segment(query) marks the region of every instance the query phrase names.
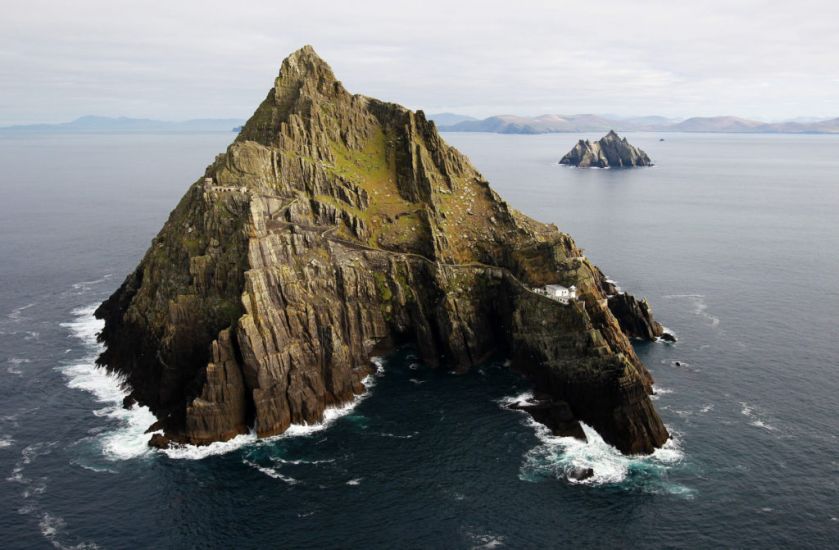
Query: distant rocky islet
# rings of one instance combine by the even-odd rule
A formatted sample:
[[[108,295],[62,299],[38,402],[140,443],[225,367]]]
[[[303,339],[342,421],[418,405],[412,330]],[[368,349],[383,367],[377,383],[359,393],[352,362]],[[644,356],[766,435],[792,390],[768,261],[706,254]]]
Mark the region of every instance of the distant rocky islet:
[[[631,144],[612,130],[605,136],[599,140],[592,142],[588,140],[581,140],[560,160],[558,164],[574,166],[581,168],[626,168],[648,166],[652,167],[653,163],[647,153]]]

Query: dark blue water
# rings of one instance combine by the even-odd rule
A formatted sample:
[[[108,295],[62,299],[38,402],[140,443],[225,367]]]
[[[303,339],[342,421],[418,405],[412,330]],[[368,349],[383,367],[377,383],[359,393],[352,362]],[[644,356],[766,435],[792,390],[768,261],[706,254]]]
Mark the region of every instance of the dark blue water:
[[[554,164],[578,136],[515,136],[446,133],[446,139],[468,154],[512,206],[570,232],[593,260],[624,288],[649,298],[659,319],[681,338],[676,345],[638,345],[638,352],[657,380],[656,404],[675,438],[665,449],[643,460],[622,457],[591,432],[589,445],[548,436],[526,416],[501,406],[529,388],[503,367],[503,357],[463,376],[433,371],[418,363],[410,347],[385,360],[363,399],[331,415],[325,427],[295,427],[290,435],[262,443],[245,436],[223,445],[164,453],[147,450],[142,432],[151,420],[147,412],[121,410],[118,384],[91,366],[97,351],[91,307],[111,293],[134,266],[178,199],[233,135],[208,134],[169,136],[59,136],[0,139],[0,421],[0,545],[5,548],[94,547],[106,548],[255,547],[363,548],[582,547],[831,547],[839,541],[839,420],[839,331],[834,319],[839,307],[839,137],[819,136],[664,135],[630,135],[659,165],[632,171],[570,169]],[[582,465],[596,469],[592,483],[570,484],[563,476],[567,468]]]

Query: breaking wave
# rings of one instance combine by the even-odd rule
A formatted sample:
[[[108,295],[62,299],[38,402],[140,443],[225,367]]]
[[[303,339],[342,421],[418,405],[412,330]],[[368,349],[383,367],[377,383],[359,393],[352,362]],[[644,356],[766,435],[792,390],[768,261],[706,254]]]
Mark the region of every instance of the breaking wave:
[[[365,392],[354,397],[354,399],[341,406],[327,408],[324,412],[323,420],[319,423],[307,424],[291,424],[284,433],[275,436],[259,439],[254,432],[237,436],[225,442],[216,442],[202,446],[174,444],[161,452],[174,459],[200,460],[209,456],[225,454],[250,445],[262,445],[271,443],[285,438],[307,436],[326,429],[338,419],[351,413],[359,403],[369,396],[375,383],[375,376],[369,375],[362,381],[365,387]],[[383,376],[385,371],[383,358],[375,357],[370,360],[376,367],[376,376]]]
[[[129,409],[123,408],[123,400],[128,393],[123,378],[95,364],[96,358],[104,347],[95,339],[103,327],[103,321],[94,318],[95,304],[73,310],[74,320],[60,324],[82,342],[88,352],[81,360],[58,368],[66,378],[68,387],[89,392],[104,407],[94,411],[95,415],[113,420],[119,426],[96,437],[103,453],[110,460],[125,460],[139,457],[154,452],[146,445],[150,435],[146,431],[157,419],[147,407],[135,405]],[[215,442],[208,445],[175,445],[160,451],[173,459],[199,460],[211,456],[225,454],[249,445],[268,443],[282,438],[306,436],[325,429],[338,419],[348,414],[364,399],[369,395],[377,377],[383,376],[385,372],[385,359],[375,356],[371,361],[375,367],[375,374],[367,376],[363,381],[366,391],[342,406],[326,408],[322,422],[311,424],[293,424],[282,434],[270,438],[258,439],[255,433],[243,434],[223,442]]]
[[[673,434],[663,447],[646,456],[626,456],[604,441],[597,431],[581,422],[587,441],[581,441],[571,437],[554,436],[549,428],[536,421],[528,414],[522,411],[525,416],[527,425],[533,429],[540,443],[525,453],[518,477],[524,481],[536,482],[548,479],[564,480],[574,484],[594,486],[619,485],[628,489],[638,488],[646,492],[672,494],[692,498],[694,491],[688,487],[666,481],[667,471],[685,460],[678,435]],[[505,406],[532,398],[530,391],[519,395],[504,398],[498,401]],[[578,473],[591,468],[594,474],[586,479],[574,479]]]
[[[93,314],[97,306],[87,306],[73,310],[74,320],[60,324],[83,343],[88,354],[78,361],[58,368],[66,378],[68,387],[85,391],[92,395],[103,407],[93,411],[94,415],[111,420],[118,427],[103,432],[98,438],[98,443],[105,457],[112,460],[122,460],[134,458],[149,453],[147,428],[157,420],[147,407],[135,405],[129,409],[123,408],[123,400],[127,394],[124,379],[95,364],[96,357],[102,350],[102,345],[97,342],[96,337],[103,326],[103,321],[96,319]]]

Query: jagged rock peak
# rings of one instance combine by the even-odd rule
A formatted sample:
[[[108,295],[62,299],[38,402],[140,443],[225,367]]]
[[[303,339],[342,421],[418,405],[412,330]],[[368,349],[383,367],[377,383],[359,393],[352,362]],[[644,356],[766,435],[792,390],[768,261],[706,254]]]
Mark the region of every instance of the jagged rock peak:
[[[627,138],[621,138],[613,129],[602,138],[592,143],[588,140],[580,140],[559,162],[560,164],[571,165],[579,167],[600,167],[598,168],[649,166],[653,164],[648,155],[642,150],[628,143]]]
[[[331,68],[317,53],[311,45],[306,45],[286,57],[282,62],[278,80],[293,81],[313,80],[327,84],[333,84],[337,81]]]

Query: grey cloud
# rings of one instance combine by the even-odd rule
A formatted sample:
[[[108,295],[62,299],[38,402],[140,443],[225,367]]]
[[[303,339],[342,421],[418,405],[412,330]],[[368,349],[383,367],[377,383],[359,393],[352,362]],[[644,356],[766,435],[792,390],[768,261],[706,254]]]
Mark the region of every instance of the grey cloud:
[[[782,2],[759,0],[688,2],[671,1],[529,2],[466,2],[427,0],[422,2],[362,1],[348,2],[210,1],[149,2],[81,0],[70,4],[37,0],[5,6],[0,26],[0,124],[65,120],[84,114],[121,115],[174,119],[201,117],[246,117],[264,96],[283,57],[306,42],[314,45],[349,89],[431,111],[446,110],[481,116],[508,112],[520,114],[600,112],[678,116],[732,114],[765,119],[839,115],[839,28],[839,5],[829,1]]]

